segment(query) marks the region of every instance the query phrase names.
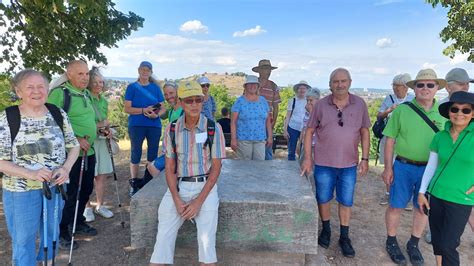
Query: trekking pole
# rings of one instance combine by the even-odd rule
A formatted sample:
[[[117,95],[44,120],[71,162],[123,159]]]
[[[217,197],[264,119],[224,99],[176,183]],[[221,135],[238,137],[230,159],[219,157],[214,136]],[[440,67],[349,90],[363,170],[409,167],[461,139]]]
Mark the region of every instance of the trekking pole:
[[[107,140],[106,141],[108,150],[112,164],[114,180],[115,188],[117,199],[119,210],[121,221],[121,225],[123,229],[125,225],[125,223],[123,217],[122,209],[122,205],[120,200],[118,186],[118,181],[114,162],[114,158],[112,152],[110,141],[111,140],[107,138]]]
[[[48,185],[46,181],[44,181],[43,184],[43,211],[42,209],[43,215],[43,251],[44,255],[43,266],[47,266],[48,256],[48,236],[47,238],[48,232],[48,222],[47,217],[48,213],[47,208],[47,200],[52,198],[51,197],[51,192]]]
[[[60,188],[62,188],[62,185],[56,185],[55,189],[53,190],[55,191],[54,196],[54,216],[53,233],[52,252],[52,266],[55,266],[55,261],[57,238],[58,238],[57,234],[57,230],[59,226],[59,204],[60,192]]]
[[[71,244],[70,248],[68,265],[71,266],[72,264],[71,259],[72,261],[72,255],[76,228],[77,218],[78,213],[79,201],[81,189],[82,180],[84,172],[85,165],[87,160],[86,158],[87,156],[87,152],[83,150],[83,154],[81,164],[79,178],[79,182],[76,197],[76,201],[74,217],[72,235]],[[87,136],[84,137],[87,139]]]

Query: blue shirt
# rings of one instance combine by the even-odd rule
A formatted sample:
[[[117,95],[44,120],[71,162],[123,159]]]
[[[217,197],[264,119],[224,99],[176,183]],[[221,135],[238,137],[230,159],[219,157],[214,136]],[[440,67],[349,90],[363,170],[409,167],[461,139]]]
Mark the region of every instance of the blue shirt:
[[[237,127],[237,139],[243,141],[241,140],[250,141],[266,141],[266,121],[268,114],[270,110],[267,102],[265,98],[260,95],[258,101],[253,102],[246,99],[245,96],[240,96],[236,101],[232,107],[231,112],[238,112]]]
[[[125,95],[125,101],[131,101],[131,106],[137,108],[145,108],[149,106],[154,105],[158,103],[162,103],[164,99],[161,89],[158,85],[154,83],[150,83],[144,87],[137,82],[132,82],[134,83],[129,84],[126,90]],[[142,126],[157,127],[161,127],[161,122],[159,118],[155,119],[151,119],[142,114],[137,114],[135,115],[129,115],[128,126]]]
[[[201,112],[205,117],[209,119],[214,120],[213,113],[217,112],[216,111],[216,104],[214,98],[211,96],[209,96],[208,100],[203,102],[202,110]]]

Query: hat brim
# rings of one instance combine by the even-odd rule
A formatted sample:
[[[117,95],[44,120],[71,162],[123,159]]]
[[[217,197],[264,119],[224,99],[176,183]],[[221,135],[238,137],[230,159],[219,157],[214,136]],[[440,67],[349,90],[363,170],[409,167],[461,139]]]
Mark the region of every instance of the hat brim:
[[[438,108],[440,114],[444,117],[448,119],[449,119],[449,109],[454,102],[453,102],[447,101],[449,102],[442,103]]]
[[[204,97],[204,95],[201,90],[195,90],[197,91],[193,91],[178,93],[178,97],[181,99],[183,99],[195,96],[199,96]]]
[[[255,66],[257,67],[253,67],[252,70],[253,72],[260,73],[258,72],[262,69],[268,69],[273,70],[278,68],[279,67],[269,66]]]
[[[437,82],[439,86],[438,90],[440,90],[446,87],[447,83],[444,79],[421,79],[419,80],[412,80],[406,83],[407,86],[413,89],[415,89],[416,88],[415,83],[422,80],[433,80]]]
[[[308,90],[311,89],[311,86],[307,84],[301,83],[299,83],[293,86],[293,90],[296,92],[300,86],[305,86]]]

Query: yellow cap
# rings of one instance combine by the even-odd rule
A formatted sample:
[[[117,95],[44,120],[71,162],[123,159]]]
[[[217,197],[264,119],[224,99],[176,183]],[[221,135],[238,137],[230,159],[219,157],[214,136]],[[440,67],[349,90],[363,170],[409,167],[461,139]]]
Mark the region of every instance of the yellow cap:
[[[186,98],[194,96],[205,96],[202,92],[201,86],[195,81],[182,81],[179,83],[178,90],[178,97],[183,99]]]

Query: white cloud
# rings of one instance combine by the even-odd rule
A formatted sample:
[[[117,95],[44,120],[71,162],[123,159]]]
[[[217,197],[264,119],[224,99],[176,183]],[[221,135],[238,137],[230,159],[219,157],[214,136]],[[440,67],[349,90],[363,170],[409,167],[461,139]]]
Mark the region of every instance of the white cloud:
[[[254,28],[249,29],[242,31],[238,31],[234,32],[233,37],[242,37],[253,36],[261,34],[266,32],[260,25],[256,25],[256,27]]]
[[[450,59],[450,64],[452,65],[456,65],[458,64],[467,62],[468,56],[469,58],[469,53],[463,53],[465,54],[457,53],[456,53],[454,57],[455,58]]]
[[[201,21],[197,20],[191,20],[186,22],[180,26],[180,31],[185,32],[190,32],[195,34],[198,33],[208,33],[208,27],[203,24],[202,23]]]
[[[397,3],[403,2],[403,0],[378,0],[373,4],[376,6],[381,6]]]
[[[432,69],[436,68],[437,64],[426,62],[422,65],[423,70],[424,69],[428,68]]]
[[[226,66],[232,66],[236,64],[238,62],[231,56],[218,56],[220,57],[216,57],[214,61],[217,65]]]
[[[392,42],[391,38],[381,38],[376,41],[376,46],[383,49],[384,48],[386,48],[392,46]]]

